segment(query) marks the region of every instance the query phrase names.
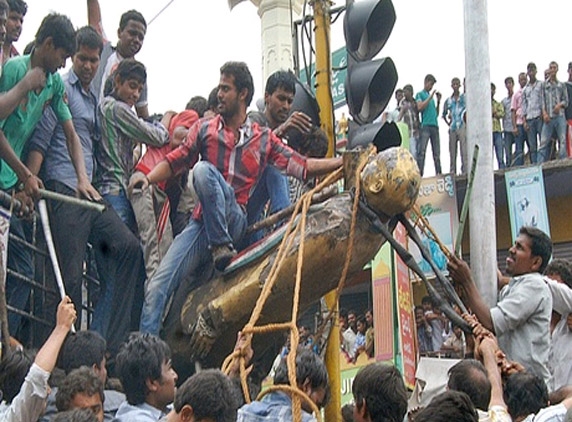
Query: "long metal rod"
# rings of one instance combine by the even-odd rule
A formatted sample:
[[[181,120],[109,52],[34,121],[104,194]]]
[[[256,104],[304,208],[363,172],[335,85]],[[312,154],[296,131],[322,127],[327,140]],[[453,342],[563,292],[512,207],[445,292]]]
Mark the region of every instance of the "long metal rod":
[[[469,312],[459,297],[449,281],[441,272],[433,260],[430,252],[423,243],[408,219],[401,213],[399,220],[407,230],[409,237],[413,240],[420,250],[422,256],[429,264],[435,274],[437,279],[442,286],[449,297],[459,308],[464,314]]]
[[[100,212],[100,213],[104,211],[106,207],[103,204],[81,199],[66,195],[43,189],[39,189],[41,196],[45,199],[49,199],[66,203],[86,208]]]
[[[57,256],[54,245],[51,231],[49,221],[46,202],[43,198],[38,204],[39,211],[44,233],[47,246],[51,260],[59,292],[62,299],[66,296],[65,288],[58,261]],[[72,324],[71,332],[75,332],[75,328]]]
[[[479,145],[475,144],[472,162],[467,184],[465,195],[463,202],[459,221],[459,225],[455,242],[454,247],[454,254],[459,257],[462,242],[462,238],[466,222],[466,218],[468,213],[473,186],[473,184],[475,177],[478,160],[479,149]]]
[[[76,198],[44,189],[39,189],[42,198],[47,199],[64,202],[70,204],[94,210],[98,212],[103,212],[107,206],[103,204],[81,199]],[[8,209],[12,206],[15,211],[22,211],[26,212],[27,207],[20,201],[14,198],[9,194],[0,190],[0,205]]]

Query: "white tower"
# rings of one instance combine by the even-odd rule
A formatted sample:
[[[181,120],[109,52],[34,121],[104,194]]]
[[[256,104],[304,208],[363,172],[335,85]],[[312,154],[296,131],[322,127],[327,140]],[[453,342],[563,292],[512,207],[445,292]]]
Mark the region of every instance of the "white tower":
[[[263,80],[263,84],[265,84],[267,77],[274,72],[281,69],[293,69],[293,60],[292,62],[293,48],[292,31],[291,22],[299,19],[302,7],[303,0],[250,0],[258,9],[258,13],[261,20],[261,39]],[[230,8],[246,0],[228,0]]]

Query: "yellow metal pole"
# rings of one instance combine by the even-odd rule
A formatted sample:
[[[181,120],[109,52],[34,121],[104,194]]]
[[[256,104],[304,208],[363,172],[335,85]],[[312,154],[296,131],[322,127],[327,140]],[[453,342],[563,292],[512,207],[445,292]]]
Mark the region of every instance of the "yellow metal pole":
[[[321,128],[327,134],[329,142],[327,156],[332,158],[335,153],[335,143],[333,109],[333,104],[331,90],[331,62],[330,39],[330,10],[331,2],[327,0],[314,0],[316,63],[316,96],[320,109]],[[327,308],[336,310],[326,348],[325,361],[328,371],[331,393],[331,399],[325,410],[325,421],[341,422],[340,340],[339,323],[337,315],[338,302],[336,292],[332,291],[325,296]]]

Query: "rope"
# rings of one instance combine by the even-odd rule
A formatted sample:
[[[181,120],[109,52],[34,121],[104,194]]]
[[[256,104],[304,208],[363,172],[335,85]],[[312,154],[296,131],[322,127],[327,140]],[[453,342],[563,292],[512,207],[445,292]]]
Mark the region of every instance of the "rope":
[[[359,200],[361,193],[361,183],[356,183],[354,199],[352,206],[352,216],[350,225],[349,242],[348,248],[341,276],[336,289],[335,303],[338,303],[340,296],[345,284],[353,251],[355,232],[355,226],[357,219],[357,215],[359,207]],[[331,308],[314,336],[314,339],[319,339],[323,334],[328,322],[332,320],[335,312],[336,311]],[[357,167],[356,172],[358,176],[362,171],[368,161],[367,155],[362,158],[362,160]]]
[[[258,395],[257,400],[261,400],[264,396],[272,392],[277,391],[285,391],[289,392],[299,398],[301,398],[305,401],[311,406],[313,413],[319,415],[320,411],[318,407],[310,397],[298,388],[294,388],[288,385],[277,385],[269,387]]]
[[[253,334],[289,329],[291,347],[287,357],[289,385],[275,386],[265,391],[283,390],[293,393],[292,401],[293,411],[293,421],[302,422],[302,415],[300,397],[310,402],[317,419],[321,422],[322,420],[319,410],[306,394],[297,387],[296,376],[296,352],[299,342],[298,330],[296,324],[299,307],[299,301],[303,264],[303,257],[305,242],[305,229],[307,212],[310,207],[313,195],[342,178],[343,170],[339,169],[325,177],[317,186],[303,195],[296,204],[292,215],[287,226],[286,232],[279,247],[277,255],[262,289],[249,321],[241,332],[249,336],[244,345],[229,355],[222,364],[222,371],[227,374],[234,365],[235,359],[239,360],[241,384],[246,402],[251,402],[248,386],[245,357],[246,349],[250,347]],[[268,324],[261,326],[255,326],[278,278],[278,274],[284,263],[288,250],[290,250],[295,238],[298,233],[300,234],[300,245],[298,249],[296,279],[293,296],[292,317],[289,322]],[[293,224],[300,213],[301,224]],[[351,244],[347,251],[351,259]],[[345,265],[343,275],[348,272]],[[350,232],[350,238],[353,242],[353,236]],[[349,257],[345,260],[349,262]]]

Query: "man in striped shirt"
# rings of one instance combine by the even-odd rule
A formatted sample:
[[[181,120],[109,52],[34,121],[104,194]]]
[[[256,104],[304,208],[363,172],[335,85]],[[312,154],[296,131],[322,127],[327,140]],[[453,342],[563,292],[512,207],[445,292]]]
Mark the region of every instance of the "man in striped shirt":
[[[247,108],[251,102],[254,92],[252,77],[246,64],[239,62],[229,62],[222,66],[218,92],[218,115],[210,120],[201,120],[191,128],[187,138],[181,146],[172,152],[146,176],[133,180],[131,185],[143,188],[193,168],[193,184],[198,197],[198,203],[186,228],[177,236],[148,285],[141,321],[141,331],[159,334],[162,315],[169,298],[183,279],[196,274],[197,269],[212,260],[219,271],[223,271],[236,253],[234,247],[242,238],[246,229],[246,216],[245,209],[251,192],[267,165],[271,165],[288,174],[303,179],[310,176],[327,173],[341,166],[342,158],[320,159],[305,158],[286,145],[269,129],[261,127],[247,118]]]

